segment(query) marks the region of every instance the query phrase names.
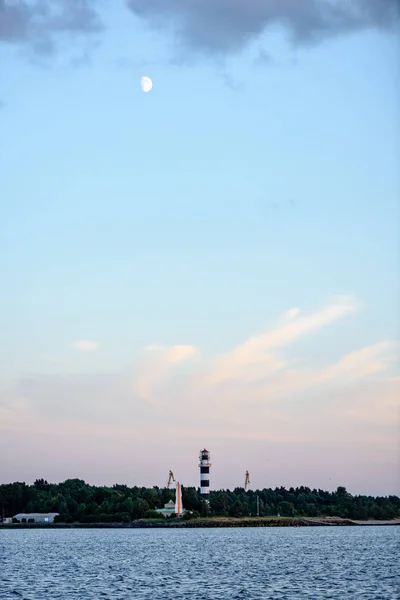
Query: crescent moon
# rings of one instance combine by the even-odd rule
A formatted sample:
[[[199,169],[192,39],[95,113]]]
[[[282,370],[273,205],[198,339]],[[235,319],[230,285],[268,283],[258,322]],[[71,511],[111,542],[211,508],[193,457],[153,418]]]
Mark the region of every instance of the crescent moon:
[[[153,86],[153,82],[152,82],[151,78],[147,77],[148,76],[143,76],[141,79],[141,87],[144,92],[150,92]]]

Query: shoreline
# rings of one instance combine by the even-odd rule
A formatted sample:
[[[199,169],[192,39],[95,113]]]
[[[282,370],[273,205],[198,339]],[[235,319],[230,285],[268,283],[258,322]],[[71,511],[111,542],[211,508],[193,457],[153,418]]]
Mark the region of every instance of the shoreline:
[[[139,520],[128,523],[18,523],[0,524],[0,530],[11,529],[131,529],[156,528],[170,529],[203,528],[251,527],[322,527],[345,526],[349,527],[372,526],[391,526],[400,525],[400,519],[396,519],[389,521],[355,521],[350,519],[332,518],[326,519],[304,518],[299,519],[295,518],[283,518],[231,519],[218,518],[214,519],[204,519],[168,522]]]

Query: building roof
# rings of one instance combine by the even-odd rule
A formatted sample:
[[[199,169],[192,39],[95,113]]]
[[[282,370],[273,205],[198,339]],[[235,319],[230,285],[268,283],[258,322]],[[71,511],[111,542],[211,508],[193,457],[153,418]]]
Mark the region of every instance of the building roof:
[[[154,510],[158,513],[165,514],[171,514],[171,510],[166,508],[161,508],[163,509],[156,509]],[[187,510],[183,508],[182,509],[182,513],[188,512],[187,511]]]
[[[28,518],[47,517],[54,517],[59,515],[59,513],[19,513],[12,518]]]

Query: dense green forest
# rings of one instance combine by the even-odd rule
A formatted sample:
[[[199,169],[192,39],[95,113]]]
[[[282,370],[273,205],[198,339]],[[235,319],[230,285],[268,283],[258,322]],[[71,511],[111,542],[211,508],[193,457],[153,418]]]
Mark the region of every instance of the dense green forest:
[[[115,485],[111,487],[100,487],[92,486],[79,479],[70,479],[58,484],[52,484],[40,478],[32,485],[17,482],[9,484],[0,485],[0,517],[12,517],[18,513],[49,512],[59,512],[58,522],[127,522],[138,519],[156,517],[155,508],[161,508],[168,501],[175,498],[175,489],[129,487],[125,485]],[[353,496],[340,486],[335,492],[330,492],[303,487],[286,489],[282,487],[254,491],[237,488],[232,491],[224,490],[211,492],[209,507],[200,497],[199,492],[195,487],[182,488],[183,504],[184,508],[193,513],[186,518],[213,516],[245,517],[257,515],[257,506],[260,516],[334,516],[361,520],[372,519],[385,520],[400,516],[400,498],[393,496],[385,497]]]

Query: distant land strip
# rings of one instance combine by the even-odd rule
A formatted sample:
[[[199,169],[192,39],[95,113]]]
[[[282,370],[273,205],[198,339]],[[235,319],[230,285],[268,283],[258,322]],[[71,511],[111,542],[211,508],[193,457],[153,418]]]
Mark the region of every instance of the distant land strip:
[[[4,529],[28,529],[37,528],[54,529],[77,528],[134,528],[138,529],[143,528],[165,528],[169,529],[178,528],[214,528],[218,527],[222,528],[233,527],[310,527],[343,526],[391,526],[400,525],[400,519],[395,519],[388,521],[356,521],[348,519],[334,518],[318,519],[274,518],[267,519],[263,518],[232,519],[211,518],[187,521],[177,520],[170,520],[163,522],[144,519],[127,523],[38,523],[13,523],[0,525]]]
[[[389,522],[400,519],[400,498],[394,495],[378,496],[353,495],[340,485],[334,492],[302,486],[288,489],[283,487],[267,488],[254,490],[238,487],[232,490],[211,490],[208,502],[202,497],[198,488],[181,486],[182,514],[176,518],[176,490],[174,485],[150,488],[120,484],[109,486],[94,486],[76,478],[57,483],[51,483],[44,479],[38,479],[31,485],[21,482],[0,484],[0,522],[10,525],[37,525],[46,520],[45,524],[64,525],[100,526],[109,527],[117,523],[129,527],[176,527],[297,526],[339,525],[356,523]]]

